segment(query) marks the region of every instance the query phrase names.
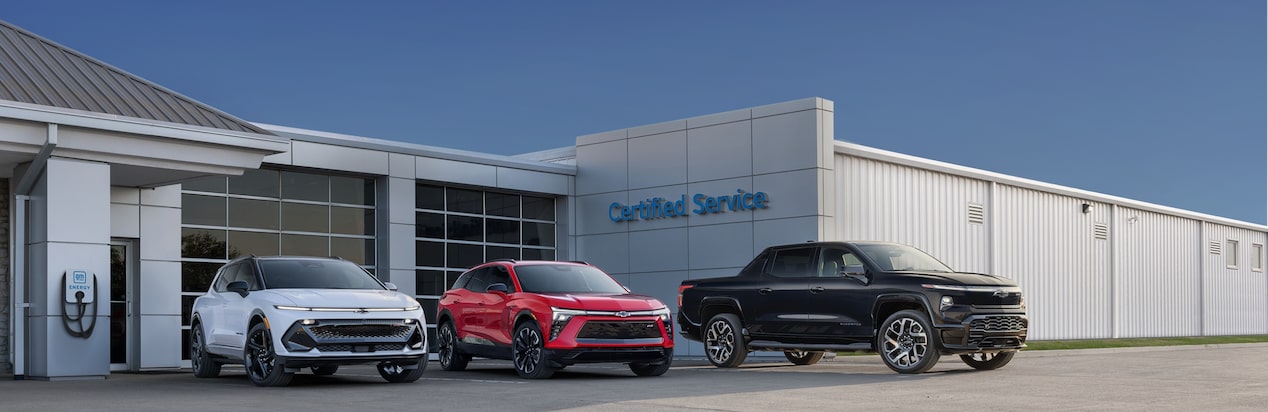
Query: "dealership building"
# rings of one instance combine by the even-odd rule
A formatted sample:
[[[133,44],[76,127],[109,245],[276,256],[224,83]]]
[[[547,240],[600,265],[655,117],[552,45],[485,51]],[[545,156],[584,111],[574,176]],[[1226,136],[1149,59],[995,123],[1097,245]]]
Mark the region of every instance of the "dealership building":
[[[905,155],[835,140],[833,102],[810,98],[580,136],[574,146],[514,156],[494,155],[245,121],[9,24],[0,21],[0,193],[0,314],[0,370],[26,379],[97,379],[113,372],[187,367],[188,311],[220,264],[247,254],[339,256],[355,262],[419,300],[432,318],[440,295],[464,269],[495,258],[586,260],[634,290],[673,305],[680,280],[732,275],[766,245],[817,240],[883,240],[915,245],[960,271],[989,273],[1017,280],[1028,297],[1031,340],[1268,334],[1268,285],[1264,271],[1268,227]],[[703,356],[701,345],[678,338],[678,356]],[[95,281],[94,303],[66,295]]]

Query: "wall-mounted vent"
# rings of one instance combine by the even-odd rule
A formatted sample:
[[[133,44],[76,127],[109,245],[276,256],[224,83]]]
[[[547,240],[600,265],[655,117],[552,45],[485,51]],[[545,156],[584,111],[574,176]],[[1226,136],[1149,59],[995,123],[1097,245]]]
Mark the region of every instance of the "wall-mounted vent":
[[[1102,240],[1108,239],[1109,230],[1107,224],[1103,223],[1095,223],[1093,230],[1094,234],[1094,238]]]
[[[969,203],[968,208],[968,218],[970,223],[976,224],[980,224],[984,223],[984,207],[979,204]]]
[[[1209,241],[1209,253],[1215,255],[1220,255],[1222,252],[1222,243],[1218,241]]]

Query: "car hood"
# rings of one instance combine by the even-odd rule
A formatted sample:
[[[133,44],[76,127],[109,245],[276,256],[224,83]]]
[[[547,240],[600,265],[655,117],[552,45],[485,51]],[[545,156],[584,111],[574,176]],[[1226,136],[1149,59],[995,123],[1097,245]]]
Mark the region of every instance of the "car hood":
[[[908,275],[927,279],[933,283],[940,284],[951,284],[971,286],[987,286],[1014,287],[1018,286],[1015,282],[1009,279],[984,274],[970,273],[921,272],[894,272],[897,273],[903,273]]]
[[[384,290],[319,289],[271,289],[263,292],[272,295],[273,301],[283,304],[306,307],[345,308],[404,308],[418,305],[417,301],[399,292]]]
[[[616,311],[637,311],[661,309],[667,306],[655,298],[649,296],[632,294],[590,294],[550,293],[552,294],[540,294],[551,306],[568,309]]]

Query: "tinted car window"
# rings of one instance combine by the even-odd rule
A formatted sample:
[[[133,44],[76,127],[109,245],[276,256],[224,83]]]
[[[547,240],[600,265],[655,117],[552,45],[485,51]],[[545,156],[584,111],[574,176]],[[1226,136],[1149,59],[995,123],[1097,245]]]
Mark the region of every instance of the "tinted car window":
[[[262,260],[258,262],[263,273],[264,281],[269,289],[361,289],[384,290],[385,288],[363,269],[350,262],[344,261],[333,261],[298,259],[294,260]]]
[[[771,270],[771,275],[777,277],[802,277],[813,276],[811,265],[813,257],[814,248],[799,248],[776,251]]]
[[[241,264],[234,264],[236,265],[227,266],[222,269],[219,275],[216,279],[213,285],[214,290],[218,292],[227,292],[227,284],[233,280],[236,276],[237,271],[241,266]]]
[[[623,294],[627,293],[624,287],[600,270],[596,268],[588,266],[557,264],[543,264],[541,265],[524,265],[515,267],[515,271],[521,287],[524,292],[538,293],[584,293]]]
[[[515,287],[509,273],[505,267],[499,266],[490,269],[489,284],[491,285],[497,283],[505,284],[509,291],[514,291]]]
[[[842,275],[841,270],[847,266],[856,265],[862,265],[861,261],[853,254],[846,250],[838,248],[826,248],[822,250],[818,264],[818,276],[823,277],[838,277]]]
[[[468,290],[475,292],[482,293],[486,292],[487,286],[489,285],[488,268],[482,268],[480,269],[474,270],[468,273],[469,278],[467,282],[463,287]]]
[[[865,255],[880,267],[884,271],[911,271],[934,272],[954,272],[949,267],[920,250],[909,246],[896,244],[861,244],[857,246],[861,251]]]
[[[740,272],[740,276],[751,276],[761,274],[764,270],[768,258],[771,253],[763,253],[756,257]]]

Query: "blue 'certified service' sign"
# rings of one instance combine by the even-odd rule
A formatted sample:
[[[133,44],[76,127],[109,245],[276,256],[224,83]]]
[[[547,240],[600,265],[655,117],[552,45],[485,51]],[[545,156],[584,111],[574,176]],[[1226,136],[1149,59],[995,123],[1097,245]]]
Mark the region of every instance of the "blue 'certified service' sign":
[[[614,201],[609,207],[609,219],[615,222],[669,218],[687,215],[689,206],[692,214],[702,215],[768,208],[770,199],[766,192],[749,193],[738,188],[735,194],[712,196],[701,194],[692,195],[689,205],[686,194],[682,195],[676,200],[657,197],[647,199],[640,201],[636,204],[625,205]]]

